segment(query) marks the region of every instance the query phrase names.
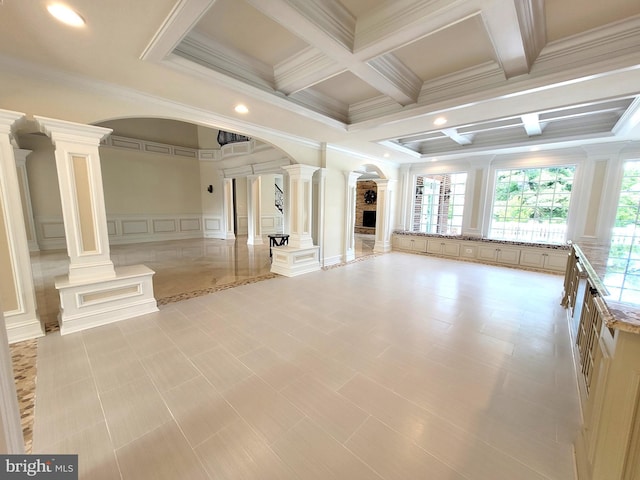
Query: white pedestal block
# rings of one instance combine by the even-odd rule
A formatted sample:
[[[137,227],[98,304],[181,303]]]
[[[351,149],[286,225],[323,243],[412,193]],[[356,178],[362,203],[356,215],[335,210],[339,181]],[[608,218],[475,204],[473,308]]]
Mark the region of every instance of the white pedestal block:
[[[283,246],[279,247],[272,247],[273,256],[272,261],[271,272],[285,276],[291,277],[320,270],[319,253],[319,246],[313,246],[305,248],[298,248],[290,246]]]
[[[155,272],[144,265],[123,266],[115,269],[115,277],[92,280],[86,280],[70,283],[68,275],[56,277],[55,284],[60,296],[60,309],[59,318],[60,330],[62,335],[71,333],[158,311],[157,304],[153,294],[153,288],[152,277]]]

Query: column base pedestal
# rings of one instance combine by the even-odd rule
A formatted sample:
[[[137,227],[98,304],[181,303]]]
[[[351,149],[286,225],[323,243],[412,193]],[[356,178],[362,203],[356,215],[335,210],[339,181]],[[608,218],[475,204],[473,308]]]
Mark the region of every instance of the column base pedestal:
[[[153,288],[152,277],[155,272],[144,265],[135,265],[115,268],[115,277],[70,283],[67,275],[55,278],[55,286],[60,296],[60,310],[58,319],[62,336],[63,335],[158,311],[157,304],[153,294]]]
[[[5,320],[8,340],[10,344],[18,342],[41,337],[45,335],[44,331],[44,327],[40,319],[35,314],[29,317],[20,315],[13,317],[5,313]]]
[[[313,246],[305,248],[298,248],[290,246],[272,247],[273,256],[272,261],[271,272],[285,276],[292,277],[320,270],[319,253],[319,246]]]

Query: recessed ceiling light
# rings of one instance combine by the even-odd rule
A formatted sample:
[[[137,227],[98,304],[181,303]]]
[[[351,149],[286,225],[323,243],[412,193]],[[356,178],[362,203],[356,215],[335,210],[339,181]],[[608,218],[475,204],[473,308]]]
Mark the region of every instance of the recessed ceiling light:
[[[434,125],[439,126],[443,125],[447,123],[447,119],[444,117],[438,117],[433,121]]]
[[[248,108],[245,105],[241,104],[239,104],[234,107],[235,112],[242,114],[245,114],[249,112]]]
[[[55,3],[47,6],[47,9],[51,15],[55,17],[58,20],[67,25],[75,27],[80,27],[85,25],[85,20],[78,13],[66,6],[62,4]]]
[[[536,146],[532,146],[531,148],[530,146],[530,151],[534,152],[535,151],[539,151],[540,149],[540,147]]]
[[[435,162],[439,159],[436,158],[433,158],[432,157],[431,162]]]
[[[385,158],[389,158],[390,156],[391,155],[387,152],[383,154],[384,159]]]

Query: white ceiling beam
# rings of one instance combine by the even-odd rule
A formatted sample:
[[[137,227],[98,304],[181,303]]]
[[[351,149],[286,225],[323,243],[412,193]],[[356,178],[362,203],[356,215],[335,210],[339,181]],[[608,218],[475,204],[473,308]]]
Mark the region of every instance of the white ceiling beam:
[[[166,58],[186,36],[217,0],[179,0],[167,18],[155,34],[141,55],[141,60],[154,61],[160,61]]]
[[[536,136],[542,134],[542,127],[539,120],[539,115],[536,113],[532,113],[530,114],[526,114],[521,116],[522,122],[528,136]]]
[[[450,129],[445,129],[441,130],[445,135],[460,145],[469,145],[473,143],[473,135],[469,134],[462,135],[458,133],[457,129],[453,128],[448,128]]]
[[[314,47],[308,47],[273,67],[274,72],[275,86],[276,90],[288,95],[298,92],[326,79],[346,71],[344,67],[325,55],[325,53]]]
[[[257,9],[291,31],[310,45],[314,50],[307,49],[304,53],[279,64],[276,69],[276,85],[283,93],[291,94],[318,83],[333,76],[341,71],[348,70],[365,82],[402,105],[416,103],[422,82],[416,75],[393,56],[389,54],[374,60],[370,64],[353,54],[353,40],[355,33],[355,20],[337,0],[324,0],[313,2],[302,0],[274,0],[267,2],[263,0],[247,0]],[[315,53],[322,52],[330,61],[323,60]]]
[[[482,9],[482,17],[489,36],[492,42],[498,61],[501,65],[507,78],[529,73],[530,69],[545,43],[546,38],[544,21],[542,0],[494,0]]]
[[[389,53],[367,62],[370,67],[383,77],[383,81],[378,90],[395,99],[402,105],[406,105],[416,103],[420,93],[423,84],[422,80],[393,54]],[[393,86],[389,93],[385,92],[389,84]],[[364,73],[369,78],[369,72]]]
[[[631,104],[624,113],[613,128],[612,133],[617,136],[638,139],[640,139],[640,96],[635,98]]]

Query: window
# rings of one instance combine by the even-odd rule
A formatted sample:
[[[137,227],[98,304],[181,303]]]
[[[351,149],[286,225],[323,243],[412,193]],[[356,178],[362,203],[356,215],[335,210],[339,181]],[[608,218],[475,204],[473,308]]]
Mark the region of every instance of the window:
[[[575,170],[575,166],[557,166],[553,167],[497,170],[493,205],[488,238],[529,242],[562,243],[566,241],[567,218]]]
[[[612,233],[611,246],[609,254],[607,273],[603,282],[613,297],[619,301],[640,303],[640,161],[633,161],[624,163],[624,170],[615,223]]]
[[[462,223],[467,173],[451,173],[446,174],[417,176],[413,218],[413,231],[417,232],[447,235],[460,235],[462,231]]]

